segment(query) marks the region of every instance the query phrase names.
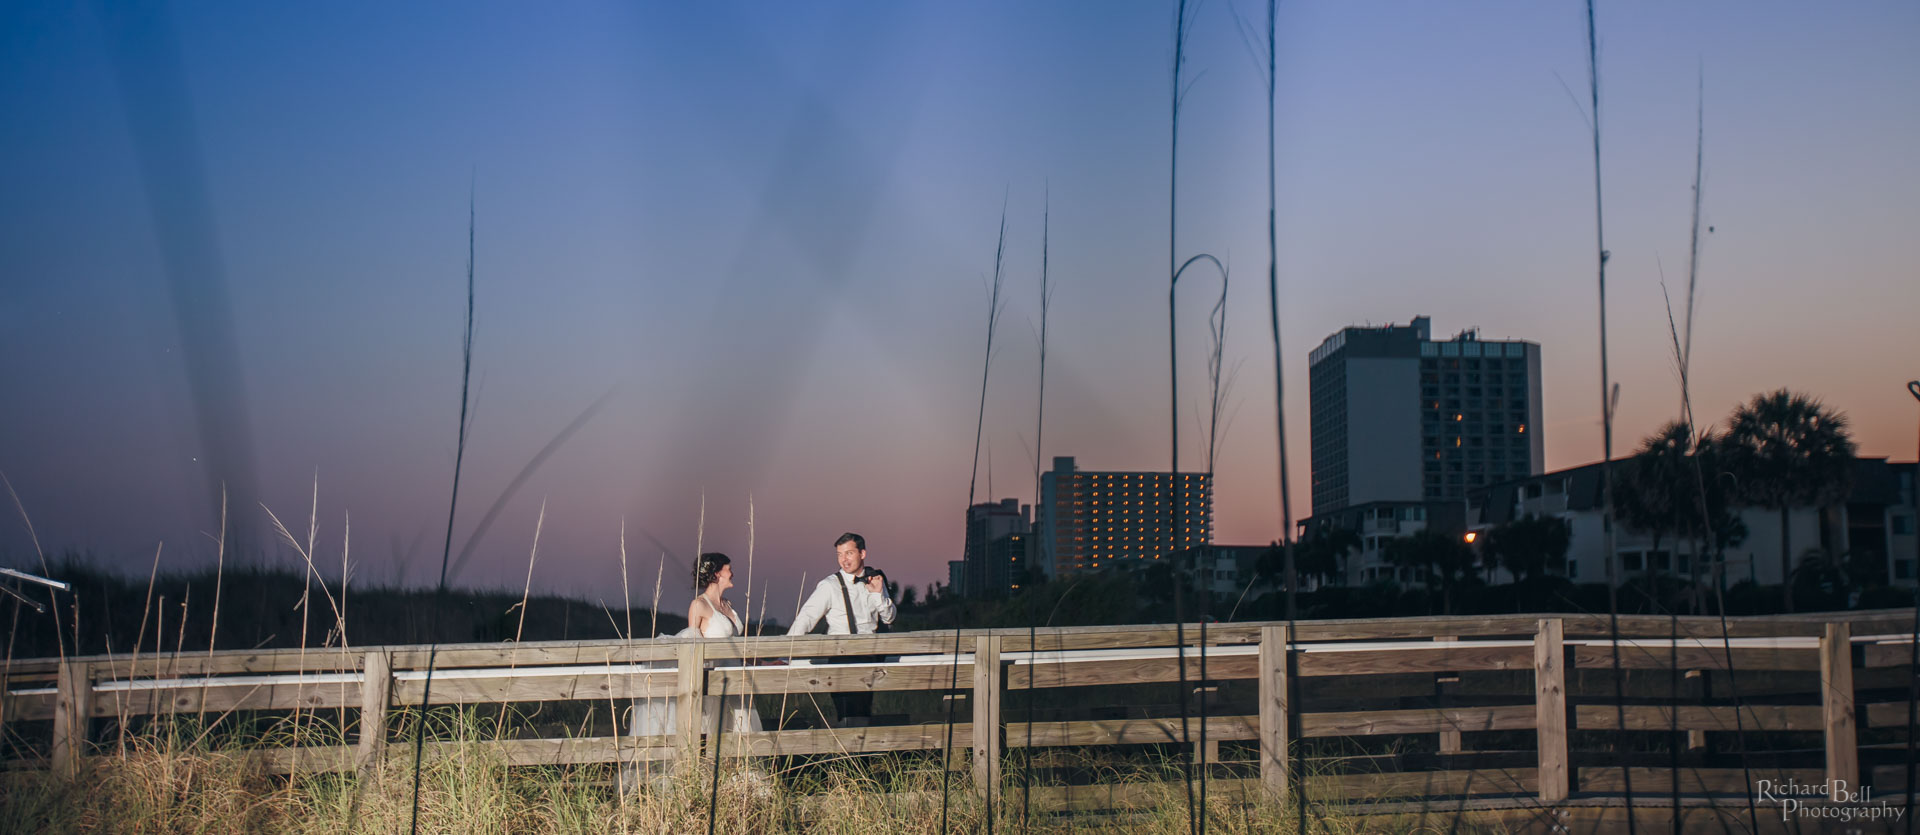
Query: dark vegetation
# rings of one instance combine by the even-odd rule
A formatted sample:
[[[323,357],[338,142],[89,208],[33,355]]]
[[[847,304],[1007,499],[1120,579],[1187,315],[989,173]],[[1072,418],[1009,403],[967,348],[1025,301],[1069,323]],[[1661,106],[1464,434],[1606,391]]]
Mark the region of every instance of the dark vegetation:
[[[309,590],[297,570],[228,564],[222,577],[211,567],[197,572],[159,575],[153,582],[150,606],[147,578],[132,578],[99,568],[77,554],[54,562],[53,574],[74,589],[57,597],[68,650],[78,654],[129,653],[138,639],[140,654],[207,651],[211,635],[221,651],[299,647],[304,618],[309,648],[338,648],[344,643],[333,612],[317,588]],[[522,641],[615,639],[625,634],[629,616],[636,635],[644,635],[651,624],[661,634],[672,634],[686,625],[684,615],[635,607],[629,614],[616,599],[608,604],[547,594],[526,596],[524,627],[521,622],[523,592],[511,590],[450,590],[437,604],[433,588],[374,587],[362,589],[349,586],[343,606],[347,646],[512,641],[518,629]],[[12,658],[58,656],[52,615],[23,610],[10,620]],[[222,584],[218,631],[212,629],[215,581]],[[302,607],[303,593],[311,605]]]

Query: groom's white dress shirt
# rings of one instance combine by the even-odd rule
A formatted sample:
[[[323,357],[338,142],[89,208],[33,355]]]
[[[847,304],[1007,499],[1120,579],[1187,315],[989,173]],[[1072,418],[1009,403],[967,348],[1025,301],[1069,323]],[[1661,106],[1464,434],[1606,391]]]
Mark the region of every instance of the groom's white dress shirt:
[[[853,606],[852,619],[859,634],[870,634],[876,632],[879,623],[892,624],[896,615],[896,604],[885,594],[872,591],[866,583],[856,582],[853,576],[843,571],[838,571],[818,583],[814,591],[798,612],[788,635],[805,635],[824,619],[828,635],[848,635],[846,606],[849,601]],[[843,582],[846,594],[842,594]]]

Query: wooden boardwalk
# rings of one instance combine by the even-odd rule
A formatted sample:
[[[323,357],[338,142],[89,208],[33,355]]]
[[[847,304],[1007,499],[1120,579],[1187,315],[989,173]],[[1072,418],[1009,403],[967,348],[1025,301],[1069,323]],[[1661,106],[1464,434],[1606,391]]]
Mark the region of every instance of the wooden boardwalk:
[[[1186,626],[1181,646],[1171,625],[942,631],[878,635],[444,645],[433,651],[432,706],[585,702],[619,716],[634,699],[673,700],[678,711],[673,734],[492,740],[510,764],[551,765],[805,755],[941,750],[949,743],[970,753],[975,790],[998,784],[1008,750],[1158,746],[1222,763],[1221,742],[1231,749],[1215,785],[1230,797],[1305,791],[1310,798],[1390,812],[1402,807],[1543,822],[1605,817],[1624,804],[1662,804],[1670,821],[1676,787],[1689,830],[1745,803],[1757,780],[1871,788],[1876,799],[1904,792],[1904,743],[1913,610],[1726,619],[1622,616],[1616,642],[1605,616],[1545,615],[1217,624]],[[419,707],[427,693],[428,646],[392,646],[18,660],[0,678],[0,716],[18,757],[6,767],[45,767],[69,774],[98,750],[99,728],[163,716],[337,710],[354,744],[251,751],[258,768],[269,773],[350,769],[385,757],[394,710]],[[706,696],[803,697],[850,691],[916,693],[957,698],[952,730],[940,719],[846,728],[781,727],[745,734],[720,733],[702,711]],[[1427,737],[1432,756],[1322,757],[1314,745],[1395,736]],[[1061,810],[1121,803],[1128,787],[1047,786],[1036,801]],[[1624,755],[1634,734],[1686,743],[1688,765],[1662,768],[1669,754]],[[1177,718],[1178,680],[1200,688],[1203,662],[1210,711]],[[1731,760],[1724,752],[1759,734],[1787,735],[1763,757]],[[1036,694],[1083,709],[1028,713]],[[1132,715],[1114,719],[1100,707],[1131,698]],[[829,663],[826,658],[884,655],[881,663]],[[1614,701],[1615,666],[1631,695]],[[1884,742],[1862,747],[1863,731]]]

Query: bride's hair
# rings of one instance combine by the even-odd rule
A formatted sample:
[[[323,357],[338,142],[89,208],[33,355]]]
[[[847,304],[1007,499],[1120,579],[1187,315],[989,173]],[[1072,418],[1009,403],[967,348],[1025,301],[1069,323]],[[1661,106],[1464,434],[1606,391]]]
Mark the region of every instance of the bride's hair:
[[[730,564],[730,558],[723,553],[715,552],[710,552],[699,555],[694,568],[694,589],[696,593],[702,592],[717,580],[717,576],[722,568]]]

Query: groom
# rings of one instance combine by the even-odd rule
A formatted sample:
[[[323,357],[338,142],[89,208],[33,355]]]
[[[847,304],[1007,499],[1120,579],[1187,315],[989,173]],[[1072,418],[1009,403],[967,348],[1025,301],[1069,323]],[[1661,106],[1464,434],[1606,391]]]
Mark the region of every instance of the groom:
[[[829,635],[873,634],[895,619],[897,608],[888,593],[884,574],[865,565],[866,556],[865,539],[858,534],[849,532],[842,535],[834,542],[839,570],[820,582],[797,614],[788,635],[806,635],[824,618]],[[871,716],[872,692],[833,692],[832,697],[843,726],[866,725]],[[829,663],[871,663],[881,659],[878,655],[828,658]]]

